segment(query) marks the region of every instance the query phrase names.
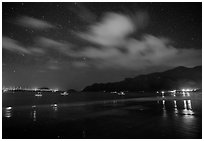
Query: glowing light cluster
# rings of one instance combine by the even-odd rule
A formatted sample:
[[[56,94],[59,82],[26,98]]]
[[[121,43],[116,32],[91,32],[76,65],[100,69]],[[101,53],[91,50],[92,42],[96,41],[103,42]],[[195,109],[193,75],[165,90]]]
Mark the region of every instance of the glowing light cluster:
[[[52,89],[39,89],[35,87],[33,88],[24,88],[20,86],[21,87],[12,87],[6,88],[8,87],[3,87],[2,90],[3,92],[14,91],[18,90],[29,91],[49,91],[56,92],[60,90],[58,88]]]
[[[183,92],[190,92],[198,90],[196,89],[192,89],[188,88],[186,89],[182,89]]]

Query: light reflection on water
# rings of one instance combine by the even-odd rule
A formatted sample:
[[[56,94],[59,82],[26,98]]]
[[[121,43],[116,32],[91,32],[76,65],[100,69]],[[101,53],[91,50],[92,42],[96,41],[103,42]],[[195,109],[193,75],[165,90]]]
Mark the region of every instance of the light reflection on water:
[[[163,117],[167,117],[167,113],[165,104],[165,100],[162,100],[162,105],[163,113]]]
[[[192,109],[191,102],[191,100],[187,100],[189,110],[190,109]]]
[[[178,112],[176,99],[175,101],[174,99],[174,112],[177,117]]]
[[[52,104],[50,105],[55,113],[56,112],[58,111],[58,105],[56,104]]]
[[[172,112],[168,111],[171,110],[173,107],[174,111],[173,113],[176,115],[174,116],[178,116],[178,114],[181,115],[185,116],[185,119],[189,118],[193,118],[194,114],[194,113],[191,100],[173,100],[173,105],[168,105],[167,107],[166,103],[167,105],[166,100],[162,100],[162,107],[163,113],[163,117],[167,117],[167,114]],[[177,102],[183,102],[183,107],[177,105]],[[167,102],[170,103],[168,100]],[[158,105],[158,102],[157,103]]]
[[[185,96],[185,92],[182,92],[183,96]]]
[[[37,113],[36,110],[33,110],[32,116],[34,123],[36,121],[37,117],[37,115],[36,117]]]
[[[174,114],[177,115],[177,114],[184,115],[187,117],[188,115],[193,117],[194,113],[191,100],[177,100],[173,100],[173,106],[169,105],[170,101],[162,100],[162,105],[163,117],[166,117],[169,112],[170,112],[169,109],[174,109]],[[11,107],[5,107],[3,111],[3,116],[7,118],[11,118],[13,115],[13,108]],[[37,120],[38,110],[37,112],[36,108],[38,106],[34,105],[32,106],[31,107],[31,118],[35,121]],[[53,114],[59,110],[59,106],[56,104],[51,104],[50,107],[52,108],[51,115],[53,110]],[[110,104],[114,104],[111,106],[117,106],[118,102],[117,100],[113,100]],[[180,104],[180,106],[177,105],[177,104],[182,102],[183,101],[183,109]],[[103,101],[104,106],[108,104],[110,102]],[[161,102],[157,101],[157,105],[158,104]]]
[[[31,111],[31,117],[34,123],[37,119],[37,114],[36,105],[31,106],[32,110]]]
[[[177,108],[177,103],[175,99],[174,102],[174,108]]]
[[[187,91],[187,96],[190,97],[190,93],[188,92]]]
[[[4,110],[4,117],[9,118],[13,117],[12,116],[12,111],[13,113],[12,109],[14,108],[10,107],[6,107]]]
[[[165,100],[162,100],[163,110],[165,110],[166,109],[165,104]]]
[[[182,101],[184,102],[184,108],[186,111],[187,107],[186,100]]]
[[[187,115],[191,115],[188,117],[191,117],[194,113],[192,109],[191,100],[186,100],[188,101],[184,100],[184,107],[183,114],[187,116]]]
[[[136,131],[137,129],[141,128],[141,124],[145,124],[144,125],[141,131],[148,130],[149,135],[152,131],[152,134],[157,133],[159,138],[162,135],[164,135],[164,139],[168,134],[170,138],[176,134],[175,137],[185,138],[186,137],[192,138],[193,137],[198,138],[201,131],[200,126],[201,121],[200,116],[200,108],[198,109],[200,106],[201,100],[197,101],[193,99],[190,100],[190,94],[185,93],[183,98],[183,93],[171,95],[171,99],[168,99],[166,96],[162,98],[162,95],[155,98],[146,98],[150,101],[141,100],[141,101],[133,100],[129,102],[117,100],[105,100],[98,103],[94,101],[93,104],[80,103],[79,105],[70,103],[66,103],[66,105],[61,104],[59,101],[55,100],[46,105],[42,105],[35,103],[37,105],[31,105],[27,108],[9,107],[3,108],[4,127],[8,127],[15,128],[17,124],[18,126],[33,131],[44,125],[44,120],[46,124],[51,126],[46,127],[49,132],[52,127],[56,127],[63,128],[63,124],[57,124],[60,123],[70,124],[64,129],[70,132],[76,132],[81,131],[78,135],[84,138],[90,137],[90,132],[95,132],[100,134],[108,128],[109,132],[117,130],[117,131],[126,130],[131,133],[129,129],[132,128],[132,131]],[[32,123],[35,128],[32,129],[26,127]],[[117,129],[111,130],[110,124],[113,127],[117,127]],[[86,124],[87,120],[91,122],[91,124]],[[64,136],[68,136],[67,133],[63,133]],[[155,131],[155,127],[159,127]],[[164,128],[168,130],[163,131]],[[93,130],[89,129],[93,127]],[[134,136],[135,132],[132,132]],[[146,132],[144,136],[146,138]],[[191,93],[191,98],[193,95]],[[152,117],[151,119],[148,117]],[[72,131],[76,128],[76,130]]]
[[[163,112],[163,116],[164,118],[167,117],[167,113],[165,104],[165,100],[162,100],[162,104],[163,108],[162,106]]]
[[[169,117],[173,114],[175,118],[175,120],[179,120],[179,123],[182,128],[188,132],[190,132],[191,131],[190,126],[195,126],[195,119],[191,100],[176,100],[170,101],[166,100],[162,100],[162,106],[161,108],[163,112],[162,116],[164,124],[166,122],[168,122]],[[51,104],[50,107],[53,110],[49,111],[51,112],[51,117],[53,117],[60,118],[57,111],[59,110],[59,106],[58,104]],[[39,116],[39,114],[42,114],[42,111],[41,113],[37,113],[40,111],[35,109],[37,109],[36,106],[32,106],[32,115],[31,117],[34,123],[35,122],[37,121],[37,116]],[[4,116],[7,117],[7,118],[12,116],[11,111],[12,113],[12,109],[7,109],[7,111]],[[119,102],[116,100],[112,100],[114,101],[109,102],[108,106],[109,105],[111,104],[114,107]],[[85,133],[84,130],[82,135],[85,136]],[[104,101],[103,105],[104,103],[108,104]],[[65,107],[60,107],[60,108],[64,108]],[[181,120],[183,121],[180,122],[180,119]],[[158,101],[155,102],[158,104],[160,104],[156,102]],[[170,110],[172,109],[173,111]],[[103,106],[105,106],[104,104]],[[41,117],[38,117],[39,118]]]
[[[200,136],[202,129],[200,126],[200,124],[202,124],[201,120],[198,116],[197,109],[199,107],[192,107],[195,106],[199,106],[197,105],[197,101],[192,100],[188,99],[190,100],[172,100],[174,101],[168,100],[162,100],[160,104],[163,104],[161,105],[162,113],[162,119],[160,122],[160,123],[162,126],[162,128],[173,129],[175,130],[171,132],[173,132],[181,136],[183,137],[181,138],[198,138],[198,136]],[[169,133],[164,131],[166,135],[167,134]],[[192,105],[192,101],[193,103],[195,105]],[[194,113],[194,108],[196,109]]]
[[[183,136],[193,133],[197,138],[197,135],[194,131],[199,132],[198,124],[200,123],[200,117],[197,117],[198,107],[197,101],[191,100],[187,98],[188,94],[185,94],[185,100],[179,99],[159,99],[153,100],[149,102],[144,101],[140,102],[134,101],[129,103],[124,101],[122,104],[120,100],[113,100],[101,101],[100,104],[87,105],[71,107],[71,106],[66,107],[56,101],[51,104],[44,106],[36,105],[30,106],[26,110],[22,110],[19,112],[17,107],[9,107],[3,108],[3,116],[9,121],[7,124],[13,119],[18,122],[19,121],[23,123],[25,118],[29,119],[29,122],[37,123],[41,124],[41,120],[42,121],[48,120],[48,122],[57,124],[59,120],[62,124],[66,119],[66,122],[71,122],[76,121],[79,126],[83,127],[80,135],[84,138],[89,137],[89,133],[90,131],[85,128],[87,124],[79,123],[78,122],[88,119],[94,120],[106,117],[111,118],[107,120],[103,120],[102,125],[106,129],[110,124],[110,122],[107,123],[106,121],[111,121],[112,126],[116,126],[121,123],[126,122],[127,126],[132,128],[133,124],[136,127],[133,129],[138,129],[135,121],[140,121],[137,123],[144,123],[144,128],[148,128],[148,123],[150,119],[146,120],[147,117],[153,117],[152,124],[158,126],[158,137],[161,133],[168,134],[167,131],[160,131],[160,129],[165,128],[169,128],[170,131],[172,127],[175,128],[174,133],[179,133],[182,131]],[[98,127],[97,124],[92,126]],[[120,123],[116,123],[116,121],[120,121]],[[124,126],[121,126],[122,131]],[[77,119],[84,119],[78,121]],[[183,94],[180,93],[182,98]],[[172,97],[176,97],[173,94]],[[116,130],[121,130],[120,128]],[[29,114],[29,116],[25,116]],[[133,120],[130,118],[134,118]],[[98,129],[100,133],[100,129]]]

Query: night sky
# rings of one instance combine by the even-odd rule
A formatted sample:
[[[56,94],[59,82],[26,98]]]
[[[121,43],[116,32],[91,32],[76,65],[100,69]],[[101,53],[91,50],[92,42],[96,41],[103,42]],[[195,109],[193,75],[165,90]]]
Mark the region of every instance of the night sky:
[[[46,87],[64,89],[64,90],[73,88],[79,90],[90,84],[95,83],[119,81],[127,77],[131,77],[142,74],[165,70],[179,66],[193,67],[202,64],[202,3],[110,3],[73,3],[18,3],[4,2],[2,16],[2,78],[3,80],[2,85],[5,87],[14,86],[31,87]]]

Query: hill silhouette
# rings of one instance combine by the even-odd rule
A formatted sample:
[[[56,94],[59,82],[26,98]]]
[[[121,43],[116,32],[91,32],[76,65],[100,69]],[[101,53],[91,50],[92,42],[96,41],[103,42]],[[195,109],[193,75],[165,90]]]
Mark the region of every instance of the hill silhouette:
[[[139,75],[133,78],[127,78],[122,81],[118,82],[106,83],[96,83],[90,86],[86,87],[82,90],[88,92],[109,91],[148,91],[169,90],[173,89],[192,88],[201,88],[202,86],[202,66],[197,66],[192,68],[182,67],[184,66],[180,66],[173,69],[162,72],[157,72],[149,74],[143,75]]]

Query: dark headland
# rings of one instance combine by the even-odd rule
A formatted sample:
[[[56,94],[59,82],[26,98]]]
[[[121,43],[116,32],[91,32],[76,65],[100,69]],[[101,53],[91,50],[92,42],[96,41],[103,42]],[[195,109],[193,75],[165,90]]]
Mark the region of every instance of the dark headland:
[[[180,66],[163,72],[157,72],[144,75],[139,75],[133,78],[126,78],[123,80],[119,82],[99,83],[95,83],[91,85],[84,88],[83,91],[86,92],[97,92],[104,91],[108,92],[115,91],[127,91],[131,92],[140,91],[149,91],[170,90],[174,89],[191,88],[201,88],[202,86],[202,66],[197,66],[192,68],[182,67],[184,66]]]

